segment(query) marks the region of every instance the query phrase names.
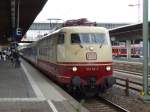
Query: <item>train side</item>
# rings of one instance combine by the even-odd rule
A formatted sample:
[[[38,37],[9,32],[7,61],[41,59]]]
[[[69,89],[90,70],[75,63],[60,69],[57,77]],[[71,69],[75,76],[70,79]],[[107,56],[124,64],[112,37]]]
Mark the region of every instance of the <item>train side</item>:
[[[124,45],[113,45],[112,48],[112,55],[115,57],[127,57],[127,47]],[[135,44],[131,45],[131,57],[137,57],[138,58],[143,57],[143,48],[141,44]]]
[[[23,56],[29,60],[41,69],[45,71],[48,75],[57,81],[61,84],[66,86],[70,88],[78,88],[76,87],[87,89],[94,88],[98,89],[96,90],[106,89],[112,86],[115,82],[115,80],[112,75],[112,49],[108,32],[105,28],[89,26],[76,26],[72,27],[65,27],[51,34],[46,36],[42,39],[23,50]]]

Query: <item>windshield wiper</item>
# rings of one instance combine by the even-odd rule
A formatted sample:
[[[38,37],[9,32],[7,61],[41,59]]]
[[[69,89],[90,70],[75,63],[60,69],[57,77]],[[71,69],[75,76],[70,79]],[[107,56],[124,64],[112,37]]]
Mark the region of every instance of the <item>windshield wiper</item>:
[[[83,47],[83,45],[81,43],[79,44],[82,49]]]
[[[103,40],[100,45],[100,47],[101,49],[103,45],[105,40]]]

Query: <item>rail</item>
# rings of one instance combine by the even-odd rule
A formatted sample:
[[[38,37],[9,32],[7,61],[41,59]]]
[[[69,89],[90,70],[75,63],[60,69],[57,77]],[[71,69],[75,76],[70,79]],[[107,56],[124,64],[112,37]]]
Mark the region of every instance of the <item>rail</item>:
[[[122,62],[116,61],[118,62],[113,62],[113,67],[114,71],[125,73],[130,74],[137,76],[141,76],[141,80],[142,79],[143,73],[143,64],[138,62],[126,62],[120,61]],[[130,93],[129,92],[129,89],[132,90],[139,92],[143,91],[142,90],[142,88],[143,84],[142,81],[138,82],[136,81],[132,81],[128,78],[121,78],[116,76],[117,83],[116,84],[125,88],[126,94]],[[149,78],[150,76],[150,70],[149,72]],[[149,67],[150,69],[150,66]],[[150,86],[149,87],[150,89]]]
[[[107,99],[103,97],[99,96],[99,100],[102,100],[107,104],[114,108],[114,109],[119,111],[120,112],[131,112],[126,109],[118,105]]]
[[[117,101],[114,101],[114,102],[108,99],[104,96],[102,95],[103,96],[96,97],[92,99],[88,99],[84,100],[83,106],[84,106],[91,112],[130,112],[130,111],[126,109],[115,103],[113,103]],[[78,112],[80,112],[79,110]]]
[[[121,71],[126,71],[133,72],[133,73],[138,75],[138,74],[142,75],[143,71],[143,67],[144,68],[142,63],[136,62],[122,62],[124,61],[120,62],[119,61],[117,62],[113,62],[113,68]],[[150,70],[149,72],[150,75]],[[149,68],[150,69],[150,65]]]

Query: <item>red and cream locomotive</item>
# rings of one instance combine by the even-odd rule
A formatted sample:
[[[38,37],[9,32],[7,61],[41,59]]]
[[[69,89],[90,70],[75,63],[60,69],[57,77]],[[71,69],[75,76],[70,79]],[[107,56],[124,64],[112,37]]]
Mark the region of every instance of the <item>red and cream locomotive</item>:
[[[109,33],[108,32],[105,28],[93,26],[69,26],[67,27],[63,27],[48,35],[47,35],[40,40],[28,46],[24,49],[22,50],[23,56],[31,62],[35,64],[37,67],[46,72],[48,76],[52,78],[61,84],[67,86],[65,87],[76,89],[74,88],[79,88],[84,91],[88,90],[95,90],[98,92],[103,91],[110,87],[115,83],[115,79],[112,75],[112,49],[110,41]]]

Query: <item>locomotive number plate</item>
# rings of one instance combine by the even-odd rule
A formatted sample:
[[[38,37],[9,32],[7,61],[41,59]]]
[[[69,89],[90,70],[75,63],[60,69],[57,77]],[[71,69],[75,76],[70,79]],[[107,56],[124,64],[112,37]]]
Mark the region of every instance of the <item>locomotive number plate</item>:
[[[87,52],[86,55],[86,59],[89,60],[96,60],[97,59],[97,55],[96,52]]]

